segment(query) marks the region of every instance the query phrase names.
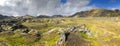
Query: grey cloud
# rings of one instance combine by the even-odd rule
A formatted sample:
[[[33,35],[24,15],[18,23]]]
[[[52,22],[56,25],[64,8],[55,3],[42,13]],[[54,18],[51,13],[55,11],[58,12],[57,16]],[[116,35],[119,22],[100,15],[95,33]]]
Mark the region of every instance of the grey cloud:
[[[34,15],[34,16],[42,14],[49,15],[61,14],[64,15],[70,15],[76,12],[86,10],[96,8],[93,6],[87,6],[87,5],[89,2],[89,0],[68,0],[68,2],[64,4],[62,4],[61,5],[60,0],[6,0],[5,4],[3,5],[5,6],[0,6],[0,12],[1,14],[12,15],[16,16],[17,15],[23,15],[27,14]]]

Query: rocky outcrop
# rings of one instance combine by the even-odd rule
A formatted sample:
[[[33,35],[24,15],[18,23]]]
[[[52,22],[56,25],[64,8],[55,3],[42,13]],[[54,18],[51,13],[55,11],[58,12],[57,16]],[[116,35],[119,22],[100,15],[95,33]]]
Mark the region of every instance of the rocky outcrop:
[[[90,30],[85,26],[87,25],[83,24],[82,25],[70,26],[67,28],[65,29],[68,30],[70,32],[79,32],[86,33],[90,33]]]
[[[87,28],[85,24],[81,25],[75,26],[69,26],[68,28],[60,30],[60,37],[58,41],[56,42],[55,46],[87,46],[88,44],[87,45],[88,41],[84,40],[86,39],[84,38],[78,34],[76,34],[76,32],[79,33],[83,33],[87,35],[88,35],[88,32],[90,35],[90,32]]]
[[[57,41],[55,46],[87,46],[87,42],[84,38],[79,36],[80,35],[75,35],[77,34],[69,32],[65,32],[65,33],[61,35],[60,40]]]
[[[14,24],[9,28],[13,31],[17,29],[21,29],[28,28],[20,24]]]
[[[3,34],[13,35],[17,33],[21,36],[25,35],[26,36],[31,36],[40,37],[40,33],[36,30],[28,29],[26,26],[22,25],[20,21],[16,20],[12,19],[14,20],[6,20],[0,21],[0,34],[1,34],[5,35]],[[18,33],[17,30],[20,30]],[[3,27],[4,27],[4,28],[3,29]]]

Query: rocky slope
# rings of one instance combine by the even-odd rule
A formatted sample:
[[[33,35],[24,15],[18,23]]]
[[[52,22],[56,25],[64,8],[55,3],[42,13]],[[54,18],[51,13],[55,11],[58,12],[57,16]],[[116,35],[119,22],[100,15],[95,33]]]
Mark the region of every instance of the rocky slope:
[[[86,11],[78,12],[71,16],[69,17],[119,17],[120,15],[120,10],[115,9],[117,10],[111,10],[99,9],[94,9],[92,10]]]

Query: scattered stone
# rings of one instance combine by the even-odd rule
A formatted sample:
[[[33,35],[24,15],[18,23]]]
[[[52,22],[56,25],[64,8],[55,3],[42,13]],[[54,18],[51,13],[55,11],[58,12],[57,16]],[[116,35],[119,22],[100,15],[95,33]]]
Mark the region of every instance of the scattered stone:
[[[87,25],[83,24],[81,25],[73,26],[69,26],[67,29],[71,32],[80,32],[85,33],[89,33],[91,31],[85,26]]]
[[[27,33],[31,30],[28,29],[25,29],[24,28],[23,33]]]
[[[39,36],[39,32],[35,30],[32,30],[27,33],[34,36]]]

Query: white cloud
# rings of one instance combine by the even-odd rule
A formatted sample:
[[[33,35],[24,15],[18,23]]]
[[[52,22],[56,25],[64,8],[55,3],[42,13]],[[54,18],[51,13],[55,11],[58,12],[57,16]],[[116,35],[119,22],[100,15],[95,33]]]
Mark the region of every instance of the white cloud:
[[[0,5],[3,6],[4,6],[4,3],[5,5],[6,0],[0,0]]]
[[[76,12],[90,9],[95,8],[94,6],[87,6],[87,4],[88,4],[90,0],[68,0],[67,3],[63,4],[60,3],[60,0],[2,0],[3,3],[0,4],[0,12],[1,14],[12,15],[23,15],[28,14],[33,15],[37,15],[41,14],[50,15],[60,14],[65,15],[70,15]]]

